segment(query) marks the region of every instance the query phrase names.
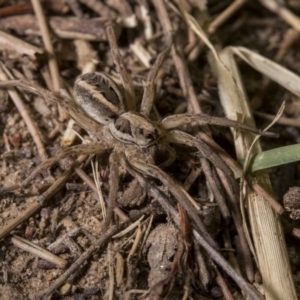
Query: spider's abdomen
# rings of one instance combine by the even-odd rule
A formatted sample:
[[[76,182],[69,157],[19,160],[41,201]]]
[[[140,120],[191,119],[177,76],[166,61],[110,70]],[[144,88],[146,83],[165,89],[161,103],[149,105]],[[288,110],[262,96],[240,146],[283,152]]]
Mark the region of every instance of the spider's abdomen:
[[[102,124],[108,124],[125,110],[123,98],[121,93],[117,85],[110,77],[102,73],[94,72],[92,73],[88,73],[81,76],[78,79],[75,83],[74,90],[74,94],[75,100],[80,107],[93,119],[98,122]]]
[[[113,122],[108,125],[112,134],[116,139],[124,143],[135,144],[141,148],[146,148],[157,143],[162,136],[160,130],[146,117],[135,112],[127,112],[122,114]]]

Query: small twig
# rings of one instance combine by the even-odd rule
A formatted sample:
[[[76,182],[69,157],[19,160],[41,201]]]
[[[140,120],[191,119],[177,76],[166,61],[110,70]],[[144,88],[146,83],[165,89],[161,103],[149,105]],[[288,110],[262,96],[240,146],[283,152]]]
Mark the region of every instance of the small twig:
[[[49,287],[38,294],[36,298],[41,300],[44,299],[49,296],[57,289],[62,286],[69,277],[74,274],[80,270],[80,266],[87,260],[97,251],[106,244],[107,244],[110,238],[118,231],[118,227],[116,226],[112,226],[112,227],[108,229],[105,233],[103,233],[97,241],[85,251],[82,254],[68,269],[65,273],[52,283]]]
[[[285,117],[281,117],[277,120],[277,124],[294,127],[300,127],[300,120],[297,118],[298,119]],[[257,111],[254,111],[253,114],[258,117],[262,118],[266,120],[273,121],[276,116],[274,115],[261,112]]]
[[[75,171],[78,176],[97,194],[98,196],[98,191],[96,186],[95,184],[87,174],[79,167],[74,169],[76,170]],[[128,217],[118,206],[114,207],[114,211],[118,216],[123,223],[130,224],[131,222],[131,221]]]
[[[233,159],[217,144],[207,135],[204,133],[199,133],[203,141],[215,149],[218,153],[218,154],[230,168],[240,176],[243,176],[243,171],[241,166]],[[248,174],[246,177],[246,180],[250,187],[260,195],[267,201],[269,202],[269,203],[278,214],[282,214],[285,210],[273,197],[258,184],[255,178]]]
[[[106,29],[107,33],[107,35],[110,45],[112,58],[113,56],[114,63],[120,76],[124,90],[126,102],[126,106],[129,111],[135,110],[136,104],[136,97],[132,80],[127,71],[122,61],[122,58],[119,51],[117,44],[115,33],[113,27],[109,24]]]
[[[53,46],[51,41],[50,34],[46,20],[43,11],[40,1],[41,0],[31,0],[35,13],[36,14],[41,31],[43,42],[45,46],[46,51],[48,58],[48,64],[51,75],[52,80],[54,89],[54,91],[58,92],[60,90],[61,86],[59,71],[57,62],[56,57]],[[60,115],[59,119],[62,121],[66,119],[67,119],[67,114],[62,110],[60,106],[59,107],[59,115]]]
[[[44,161],[47,159],[47,155],[37,127],[33,122],[21,98],[15,89],[9,89],[8,92],[10,96],[18,110],[24,121],[37,147],[37,150],[40,156],[42,161]],[[0,72],[0,78],[3,82],[4,81],[8,80],[8,76],[6,75],[4,71],[5,69],[3,64],[1,62],[0,67],[1,65]]]
[[[149,9],[149,5],[147,1],[145,0],[138,0],[139,4],[140,2],[139,10],[140,8],[141,20],[143,22],[144,26],[143,25],[144,31],[144,36],[146,40],[150,40],[151,39],[153,35],[153,31],[151,19],[151,15]]]
[[[209,26],[208,31],[209,34],[212,34],[224,23],[245,4],[246,0],[236,0],[232,3],[213,21],[211,23]]]
[[[114,259],[113,250],[113,246],[111,242],[108,243],[107,252],[109,268],[109,281],[108,296],[108,300],[113,300],[114,298],[114,287],[115,283],[114,278]]]
[[[11,35],[2,31],[0,31],[0,44],[1,50],[17,51],[20,55],[27,55],[33,58],[35,58],[36,53],[37,54],[42,54],[43,50],[26,42]]]
[[[239,240],[241,247],[241,254],[243,258],[244,266],[247,277],[250,282],[253,282],[254,278],[254,271],[252,259],[251,254],[245,233],[243,226],[243,223],[241,213],[239,209],[239,205],[238,205],[236,196],[238,192],[237,190],[233,193],[226,177],[220,173],[224,173],[217,168],[217,172],[225,190],[232,212],[232,217],[238,234]]]
[[[224,299],[227,300],[234,300],[233,296],[228,287],[224,278],[219,271],[215,265],[213,265],[214,270],[216,273],[216,283],[218,284],[222,291]]]
[[[48,62],[51,75],[54,87],[54,91],[58,91],[61,87],[58,67],[54,50],[51,40],[50,35],[45,17],[39,0],[32,0],[32,4],[40,26],[43,40],[48,57]]]
[[[188,176],[185,180],[184,184],[183,185],[185,189],[186,190],[188,191],[194,183],[201,173],[202,171],[203,170],[199,167],[200,168],[196,167],[198,168],[193,168]]]
[[[33,8],[31,4],[32,3],[26,2],[28,3],[22,3],[14,4],[9,6],[1,7],[0,10],[0,17],[2,18],[10,16],[13,16],[26,14],[33,13]]]
[[[261,300],[261,298],[255,290],[239,275],[236,272],[232,267],[216,250],[212,248],[202,236],[194,229],[193,230],[193,235],[194,237],[201,246],[209,253],[212,260],[224,270],[236,283],[240,288],[242,290],[248,294],[251,298],[257,300]]]
[[[118,233],[118,234],[113,236],[114,239],[119,238],[125,235],[132,230],[137,227],[140,226],[141,223],[144,218],[144,215],[142,215],[138,220],[131,224],[123,230]]]
[[[80,5],[79,6],[78,0],[68,0],[64,1],[66,2],[72,11],[75,16],[77,16],[77,17],[82,19],[84,16],[83,12]]]
[[[95,0],[80,0],[78,1],[85,5],[92,10],[101,16],[105,16],[108,18],[115,19],[119,16],[117,14],[101,1]]]
[[[226,249],[223,251],[227,252],[227,254],[228,260],[231,265],[236,271],[240,276],[241,274],[241,272],[240,267],[238,263],[236,255],[235,256],[236,252],[233,248],[231,241],[230,231],[229,228],[225,228],[223,234],[224,248]],[[240,242],[239,240],[238,242]]]
[[[191,108],[194,113],[201,113],[201,109],[198,103],[195,91],[194,90],[189,71],[187,65],[182,56],[178,48],[173,44],[171,51],[172,56],[179,78],[180,85],[184,93],[185,98],[189,100],[189,104]],[[161,22],[165,32],[172,32],[173,30],[170,19],[163,1],[155,0],[153,3],[157,11],[160,18],[159,18]]]
[[[221,256],[219,252],[214,249],[196,229],[192,229],[193,235],[199,245],[205,249],[212,259],[218,265],[237,283],[239,287],[247,293],[253,299],[257,300],[261,300],[256,291],[238,274],[236,272],[226,260]],[[167,213],[171,215],[175,223],[179,226],[179,216],[177,212],[172,205],[170,205],[168,200],[166,196],[155,186],[151,184],[147,181],[136,171],[128,166],[127,167],[128,171],[134,175],[138,180],[142,186],[146,189],[153,198],[157,200],[166,211]]]
[[[11,240],[13,244],[21,249],[41,258],[46,260],[56,265],[60,268],[65,268],[67,262],[66,260],[59,257],[31,242],[25,239],[18,236],[14,235]]]
[[[107,38],[105,30],[104,23],[105,19],[94,18],[90,19],[86,19],[75,17],[49,17],[49,26],[56,36],[62,39],[80,39],[88,41],[107,41]],[[5,30],[12,30],[16,32],[20,35],[31,35],[35,36],[37,35],[42,35],[39,26],[38,28],[37,19],[35,16],[25,15],[27,16],[15,16],[7,18],[0,19],[0,29]]]
[[[275,0],[260,0],[260,3],[266,7],[268,9],[279,16],[291,26],[298,31],[300,31],[300,20],[298,16],[296,15],[285,6],[281,1]]]
[[[5,226],[0,229],[0,240],[6,236],[14,229],[37,212],[39,211],[39,209],[45,205],[49,199],[63,187],[66,181],[73,173],[73,169],[71,167],[70,169],[64,172],[51,186],[43,195],[39,196],[36,202],[23,212],[16,218],[11,221]],[[86,155],[81,155],[75,162],[72,166],[77,165],[81,163],[86,159]]]
[[[126,259],[126,272],[127,270],[126,279],[126,289],[131,289],[133,286],[136,279],[136,272],[135,272],[137,260],[133,258],[136,252],[137,252],[138,246],[140,243],[142,239],[145,232],[145,230],[144,226],[140,225],[139,225],[136,231],[135,239],[133,243],[129,253]]]
[[[218,182],[217,177],[213,177],[212,171],[206,158],[200,158],[201,165],[205,174],[207,180],[210,187],[213,191],[215,199],[219,207],[221,213],[226,223],[230,217],[230,213],[227,205],[225,199],[224,194],[223,194],[221,189],[220,188],[221,186],[217,184]]]
[[[160,68],[167,56],[173,43],[173,36],[172,32],[167,32],[166,35],[167,39],[167,43],[166,47],[158,56],[148,75],[146,83],[144,85],[144,90],[143,97],[141,105],[141,113],[144,115],[148,116],[153,105],[154,98],[153,89],[154,91],[155,80],[157,76],[158,72]]]

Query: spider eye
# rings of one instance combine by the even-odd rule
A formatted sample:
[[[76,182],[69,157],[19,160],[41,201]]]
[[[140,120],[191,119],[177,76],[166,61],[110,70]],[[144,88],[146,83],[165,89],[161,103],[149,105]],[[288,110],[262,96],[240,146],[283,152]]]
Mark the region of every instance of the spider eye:
[[[146,137],[148,139],[152,139],[150,140],[154,139],[153,135],[151,134],[147,134]]]
[[[139,130],[139,134],[143,134],[143,129],[140,128]]]

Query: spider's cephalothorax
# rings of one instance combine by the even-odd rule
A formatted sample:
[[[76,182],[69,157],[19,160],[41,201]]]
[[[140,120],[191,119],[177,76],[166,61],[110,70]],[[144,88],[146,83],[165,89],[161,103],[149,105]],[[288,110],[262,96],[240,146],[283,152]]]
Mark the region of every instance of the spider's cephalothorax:
[[[120,91],[117,85],[108,75],[101,73],[94,72],[92,73],[88,73],[79,77],[74,86],[75,100],[86,113],[96,121],[104,125],[108,124],[110,131],[114,138],[123,143],[128,144],[134,144],[141,148],[146,148],[152,146],[163,136],[158,127],[157,127],[146,117],[136,112],[125,112],[124,100]]]

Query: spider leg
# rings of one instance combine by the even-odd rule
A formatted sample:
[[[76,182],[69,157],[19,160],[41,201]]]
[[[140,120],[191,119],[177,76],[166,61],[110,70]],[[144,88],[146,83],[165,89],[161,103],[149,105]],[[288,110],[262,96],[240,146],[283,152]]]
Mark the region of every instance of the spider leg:
[[[169,155],[168,159],[159,165],[161,167],[159,168],[164,168],[169,166],[175,161],[176,157],[176,152],[171,146],[167,145],[166,148],[167,151]]]
[[[135,111],[136,105],[136,98],[133,84],[132,80],[125,67],[122,61],[122,58],[118,48],[116,38],[113,27],[110,25],[106,27],[106,29],[108,40],[110,44],[112,57],[117,70],[120,75],[124,90],[125,93],[126,107],[129,111]]]
[[[231,208],[233,212],[233,218],[241,243],[243,249],[242,253],[244,258],[246,262],[251,262],[251,255],[243,229],[241,214],[240,213],[237,202],[238,192],[238,188],[232,172],[230,168],[226,164],[218,155],[215,151],[214,151],[206,144],[202,141],[186,133],[175,130],[169,132],[166,139],[170,142],[189,145],[189,146],[198,148],[207,159],[210,160],[217,169],[217,173],[220,169],[225,175],[224,182],[222,181],[224,187],[227,193]],[[215,194],[217,203],[221,202],[222,206],[220,207],[221,213],[223,209],[222,216],[224,213],[224,204],[223,195]],[[212,179],[208,184],[214,184]],[[219,189],[217,186],[217,192]],[[205,162],[203,166],[205,167]],[[221,196],[223,198],[218,198]]]
[[[110,148],[104,144],[96,143],[89,143],[91,144],[86,144],[78,145],[64,149],[58,152],[55,157],[49,159],[44,162],[35,169],[21,184],[21,186],[24,186],[28,184],[32,179],[40,173],[53,165],[66,156],[79,154],[81,155],[85,154],[86,155],[98,153],[102,151],[106,150]]]
[[[208,115],[204,114],[197,114],[195,115],[191,114],[180,114],[176,115],[172,115],[162,120],[162,127],[166,130],[173,129],[182,125],[189,124],[192,122],[197,122],[201,126],[210,124],[213,125],[220,126],[237,128],[251,132],[260,135],[275,138],[279,136],[277,133],[269,132],[264,132],[251,126],[232,120],[226,118],[212,117]]]
[[[118,150],[115,149],[110,155],[109,158],[109,166],[110,170],[109,177],[109,189],[108,206],[106,218],[105,223],[105,227],[108,228],[108,227],[112,221],[113,217],[113,212],[116,205],[117,196],[119,184],[119,167],[118,169],[119,161],[119,155]]]
[[[214,196],[219,207],[220,211],[222,215],[225,220],[228,220],[230,216],[230,213],[226,203],[225,196],[222,191],[220,183],[217,176],[214,176],[212,172],[213,172],[206,158],[200,158],[201,165],[203,169],[206,179],[210,187],[214,192]]]
[[[89,132],[95,132],[99,129],[101,125],[96,122],[86,115],[84,111],[78,107],[73,103],[67,100],[58,94],[47,90],[31,82],[23,80],[9,80],[11,81],[0,82],[0,87],[18,87],[35,94],[44,98],[49,99],[59,104],[70,116],[72,118],[84,129]]]
[[[145,160],[137,157],[132,153],[134,155],[127,155],[127,160],[130,165],[141,173],[150,176],[159,180],[165,185],[174,196],[177,200],[185,209],[190,217],[193,221],[195,226],[201,233],[204,237],[212,246],[218,248],[215,242],[210,236],[196,211],[196,210],[193,204],[194,200],[192,198],[187,192],[179,183],[174,181],[169,175],[156,166],[145,162]]]
[[[201,140],[194,137],[184,132],[176,130],[173,130],[167,133],[166,139],[168,142],[188,145],[191,147],[196,147],[201,152],[204,157],[208,160],[218,169],[222,171],[225,175],[226,179],[229,183],[230,189],[229,193],[233,195],[238,195],[238,190],[236,182],[233,175],[233,172],[219,156],[216,152],[211,149],[208,145]],[[220,208],[223,216],[226,218],[229,216],[228,210],[226,206],[224,198],[220,191],[219,187],[217,185],[211,177],[208,166],[203,160],[203,166],[206,171],[206,175],[208,175],[208,180],[210,185],[216,192],[215,196],[217,201],[220,205]]]
[[[215,167],[220,169],[224,174],[230,178],[232,178],[231,182],[234,186],[236,184],[233,176],[233,172],[231,170],[225,163],[218,155],[216,152],[212,151],[212,149],[206,144],[201,140],[194,137],[184,132],[176,130],[171,130],[173,131],[168,132],[166,136],[166,140],[170,143],[185,144],[190,146],[191,147],[195,147],[199,149],[199,150],[205,158],[212,162],[212,163]]]
[[[172,136],[176,135],[176,139],[178,143],[187,144],[191,146],[197,147],[203,154],[206,158],[200,158],[201,165],[205,174],[209,185],[214,192],[214,195],[219,206],[221,214],[222,214],[225,220],[229,218],[230,214],[226,203],[224,193],[223,195],[222,190],[220,187],[219,181],[212,175],[212,171],[207,159],[212,161],[212,163],[220,169],[230,178],[232,178],[232,172],[221,159],[218,155],[211,151],[210,147],[200,140],[196,139],[189,135],[183,132],[177,131],[172,131],[167,134],[167,141]],[[231,186],[235,185],[235,182],[231,181]],[[194,140],[194,144],[192,141],[190,140]],[[171,141],[174,142],[174,140]]]
[[[242,290],[247,292],[254,299],[260,299],[252,287],[246,282],[244,278],[239,275],[236,271],[224,258],[219,252],[214,249],[196,229],[193,229],[192,231],[194,238],[198,244],[202,246],[211,257],[214,262],[218,265],[225,270],[228,275],[239,285]],[[138,172],[129,165],[125,163],[122,159],[121,161],[130,173],[137,178],[140,183],[148,192],[153,198],[157,199],[162,206],[166,211],[172,215],[173,219],[178,226],[179,224],[179,216],[176,210],[169,204],[166,196],[154,185],[153,185]]]
[[[155,81],[159,70],[162,64],[166,58],[171,48],[173,41],[173,35],[170,31],[170,33],[166,35],[167,39],[167,45],[165,49],[158,55],[155,62],[150,71],[148,75],[147,81],[144,84],[144,90],[140,111],[140,113],[146,116],[148,116],[149,115],[152,108],[153,103],[155,94]]]

